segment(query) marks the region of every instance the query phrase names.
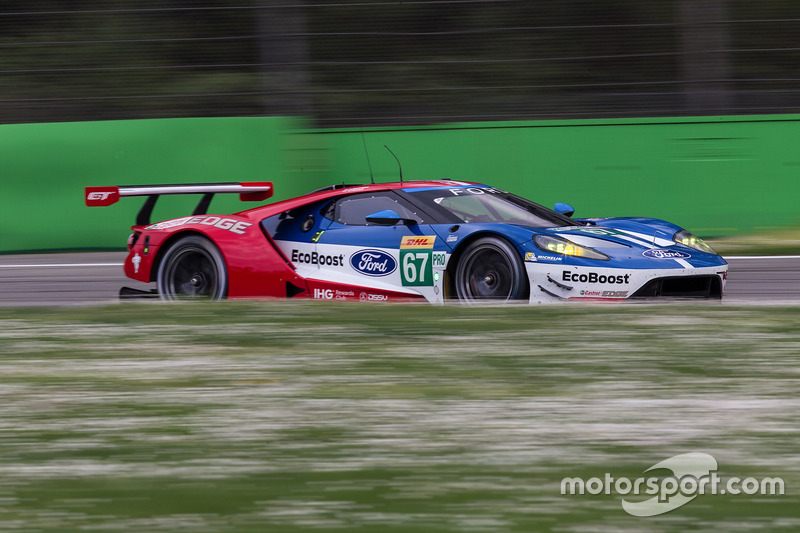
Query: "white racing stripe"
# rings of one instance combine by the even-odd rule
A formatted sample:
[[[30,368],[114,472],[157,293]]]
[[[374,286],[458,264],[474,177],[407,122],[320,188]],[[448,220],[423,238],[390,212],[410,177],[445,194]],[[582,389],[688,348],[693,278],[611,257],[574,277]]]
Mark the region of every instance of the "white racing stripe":
[[[665,247],[672,246],[676,243],[674,241],[657,237],[657,235],[652,236],[628,230],[618,230],[624,232],[641,240],[647,245],[651,247]]]
[[[685,269],[694,268],[694,266],[686,260],[678,258],[673,259],[685,268]]]
[[[621,235],[615,235],[620,238],[641,246],[648,246],[652,248],[655,245],[630,235],[625,235],[619,234]]]

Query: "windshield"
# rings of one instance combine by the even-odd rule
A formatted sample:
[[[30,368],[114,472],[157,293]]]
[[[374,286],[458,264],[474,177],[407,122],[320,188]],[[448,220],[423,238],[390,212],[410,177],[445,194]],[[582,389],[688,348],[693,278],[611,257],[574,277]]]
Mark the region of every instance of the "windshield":
[[[439,188],[431,189],[405,189],[409,196],[427,210],[434,212],[447,223],[477,223],[484,222],[505,223],[533,227],[555,227],[574,226],[580,223],[543,206],[501,190],[484,186]]]

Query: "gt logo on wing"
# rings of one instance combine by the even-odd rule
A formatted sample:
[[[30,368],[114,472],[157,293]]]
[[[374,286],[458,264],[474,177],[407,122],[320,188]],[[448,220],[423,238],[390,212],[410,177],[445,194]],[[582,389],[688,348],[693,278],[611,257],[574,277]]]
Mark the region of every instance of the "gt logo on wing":
[[[88,201],[89,200],[98,200],[100,201],[105,200],[111,196],[113,192],[90,192],[87,196]]]

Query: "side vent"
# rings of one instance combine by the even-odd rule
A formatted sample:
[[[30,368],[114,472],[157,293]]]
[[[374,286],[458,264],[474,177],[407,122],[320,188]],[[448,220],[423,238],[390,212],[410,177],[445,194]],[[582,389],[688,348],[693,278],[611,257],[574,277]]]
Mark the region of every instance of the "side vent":
[[[297,295],[306,292],[306,289],[297,286],[287,281],[286,284],[286,298],[292,298]]]

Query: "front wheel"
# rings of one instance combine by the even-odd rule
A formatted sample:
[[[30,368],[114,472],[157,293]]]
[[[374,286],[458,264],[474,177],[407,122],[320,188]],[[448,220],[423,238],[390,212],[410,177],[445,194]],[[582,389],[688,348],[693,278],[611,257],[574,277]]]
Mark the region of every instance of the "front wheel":
[[[157,286],[160,297],[164,300],[191,299],[206,299],[215,300],[224,299],[227,294],[227,272],[222,254],[209,239],[196,235],[192,235],[181,238],[168,248],[159,266],[157,276]]]
[[[454,282],[456,295],[460,301],[468,303],[478,301],[502,301],[526,299],[529,297],[527,275],[522,261],[517,251],[506,240],[496,237],[483,237],[469,244],[459,259],[455,272]]]

